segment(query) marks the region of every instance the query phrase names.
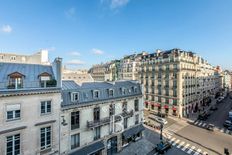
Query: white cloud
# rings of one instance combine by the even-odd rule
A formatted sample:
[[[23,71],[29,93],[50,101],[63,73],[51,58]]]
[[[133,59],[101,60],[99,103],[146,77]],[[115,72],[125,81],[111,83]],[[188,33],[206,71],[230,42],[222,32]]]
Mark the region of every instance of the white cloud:
[[[78,56],[82,55],[78,52],[74,52],[76,51],[68,53],[73,56]]]
[[[99,55],[103,55],[104,53],[105,52],[99,49],[93,48],[92,50],[93,54]]]
[[[66,64],[71,65],[82,65],[86,64],[86,62],[76,59],[72,59],[74,60],[71,60],[67,62],[66,63]]]
[[[65,15],[68,19],[75,20],[76,19],[75,14],[76,16],[76,9],[73,7],[65,11]]]
[[[1,27],[1,31],[5,33],[11,33],[12,31],[12,29],[10,25],[4,25]]]
[[[129,0],[101,0],[101,4],[102,3],[109,5],[110,9],[114,10],[122,7],[125,6],[129,3]]]

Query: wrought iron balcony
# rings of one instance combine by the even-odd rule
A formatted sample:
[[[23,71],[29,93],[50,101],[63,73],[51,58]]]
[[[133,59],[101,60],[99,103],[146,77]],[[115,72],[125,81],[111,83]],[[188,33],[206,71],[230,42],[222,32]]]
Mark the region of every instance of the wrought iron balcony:
[[[110,117],[111,116],[107,117],[106,117],[99,120],[91,121],[87,121],[87,128],[93,128],[106,125],[109,124],[110,124],[111,120],[112,121]],[[120,114],[119,115],[115,115],[114,121],[116,122],[121,120],[121,117],[127,118],[132,117],[134,113],[132,109],[131,111],[124,111]]]

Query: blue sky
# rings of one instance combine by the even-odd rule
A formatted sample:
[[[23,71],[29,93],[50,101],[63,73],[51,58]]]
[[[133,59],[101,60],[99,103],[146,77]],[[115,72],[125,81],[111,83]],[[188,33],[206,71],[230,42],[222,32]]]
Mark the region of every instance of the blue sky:
[[[0,51],[5,52],[14,52],[26,54],[31,54],[41,49],[48,49],[50,52],[49,56],[51,60],[58,56],[63,58],[65,64],[73,64],[69,67],[84,68],[88,68],[93,64],[103,62],[137,52],[145,51],[152,52],[157,49],[161,49],[165,50],[173,48],[180,48],[186,50],[190,50],[200,55],[214,65],[220,65],[224,68],[231,69],[232,47],[232,0],[36,0],[22,0],[18,1],[8,0],[6,1],[1,1],[0,10]]]

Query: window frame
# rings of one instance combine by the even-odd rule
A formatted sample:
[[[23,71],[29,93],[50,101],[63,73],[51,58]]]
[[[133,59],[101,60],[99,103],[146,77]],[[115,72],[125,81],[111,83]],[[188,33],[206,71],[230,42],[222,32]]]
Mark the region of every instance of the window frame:
[[[21,153],[21,136],[19,132],[18,134],[17,134],[6,136],[6,144],[5,142],[6,146],[5,144],[6,148],[6,155],[8,154],[8,149],[7,148],[9,147],[8,144],[9,143],[13,144],[11,145],[12,147],[12,155],[15,155],[19,153],[20,155]],[[18,151],[20,152],[16,153],[16,143],[15,145],[16,141],[18,141],[18,145],[19,147]],[[8,141],[8,137],[10,139],[11,137],[11,140]],[[16,136],[20,136],[18,138],[18,140]]]
[[[52,100],[48,100],[44,101],[39,102],[41,103],[40,106],[40,114],[43,115],[48,115],[52,113]],[[45,106],[44,104],[45,109],[43,110],[45,110],[43,114],[42,111],[42,105],[44,102]],[[48,104],[50,101],[50,113],[48,110]]]
[[[72,114],[70,116],[71,120],[71,124],[70,122],[71,126],[70,125],[71,129],[71,130],[75,130],[80,128],[80,111],[74,111],[70,113]],[[73,120],[75,122],[73,125]]]
[[[42,151],[52,148],[52,127],[51,126],[47,126],[45,127],[41,127],[40,130],[40,151]],[[43,147],[42,145],[42,134],[45,134],[44,137],[44,143],[45,143]],[[48,136],[50,136],[50,143],[48,143]],[[44,133],[42,131],[43,128],[45,130]],[[50,135],[47,134],[50,133]],[[48,130],[49,129],[51,130]]]
[[[71,150],[78,149],[76,148],[80,147],[80,133],[78,133],[71,135],[70,139],[71,137],[70,141],[71,143],[70,144]],[[73,140],[72,139],[74,136],[74,144],[72,144]],[[76,144],[76,142],[77,142],[77,143]]]
[[[75,102],[79,101],[80,97],[80,96],[79,92],[71,92],[71,102]],[[77,95],[77,98],[76,100],[76,96],[73,95]]]
[[[21,120],[21,104],[9,104],[7,105],[6,106],[6,114],[5,112],[6,118],[7,123],[8,121],[12,121]],[[19,106],[19,110],[18,108],[13,110],[8,110],[7,106],[15,106],[18,105]],[[12,112],[12,118],[8,118],[8,112]],[[19,113],[18,117],[16,117],[17,113],[16,115],[16,111],[19,111]]]

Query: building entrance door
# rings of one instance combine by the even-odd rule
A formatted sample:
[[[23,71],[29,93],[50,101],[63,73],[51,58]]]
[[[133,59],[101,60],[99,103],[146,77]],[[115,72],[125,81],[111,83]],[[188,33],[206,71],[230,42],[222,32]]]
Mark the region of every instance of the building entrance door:
[[[110,138],[107,142],[107,155],[113,155],[117,153],[117,136],[115,137]]]

